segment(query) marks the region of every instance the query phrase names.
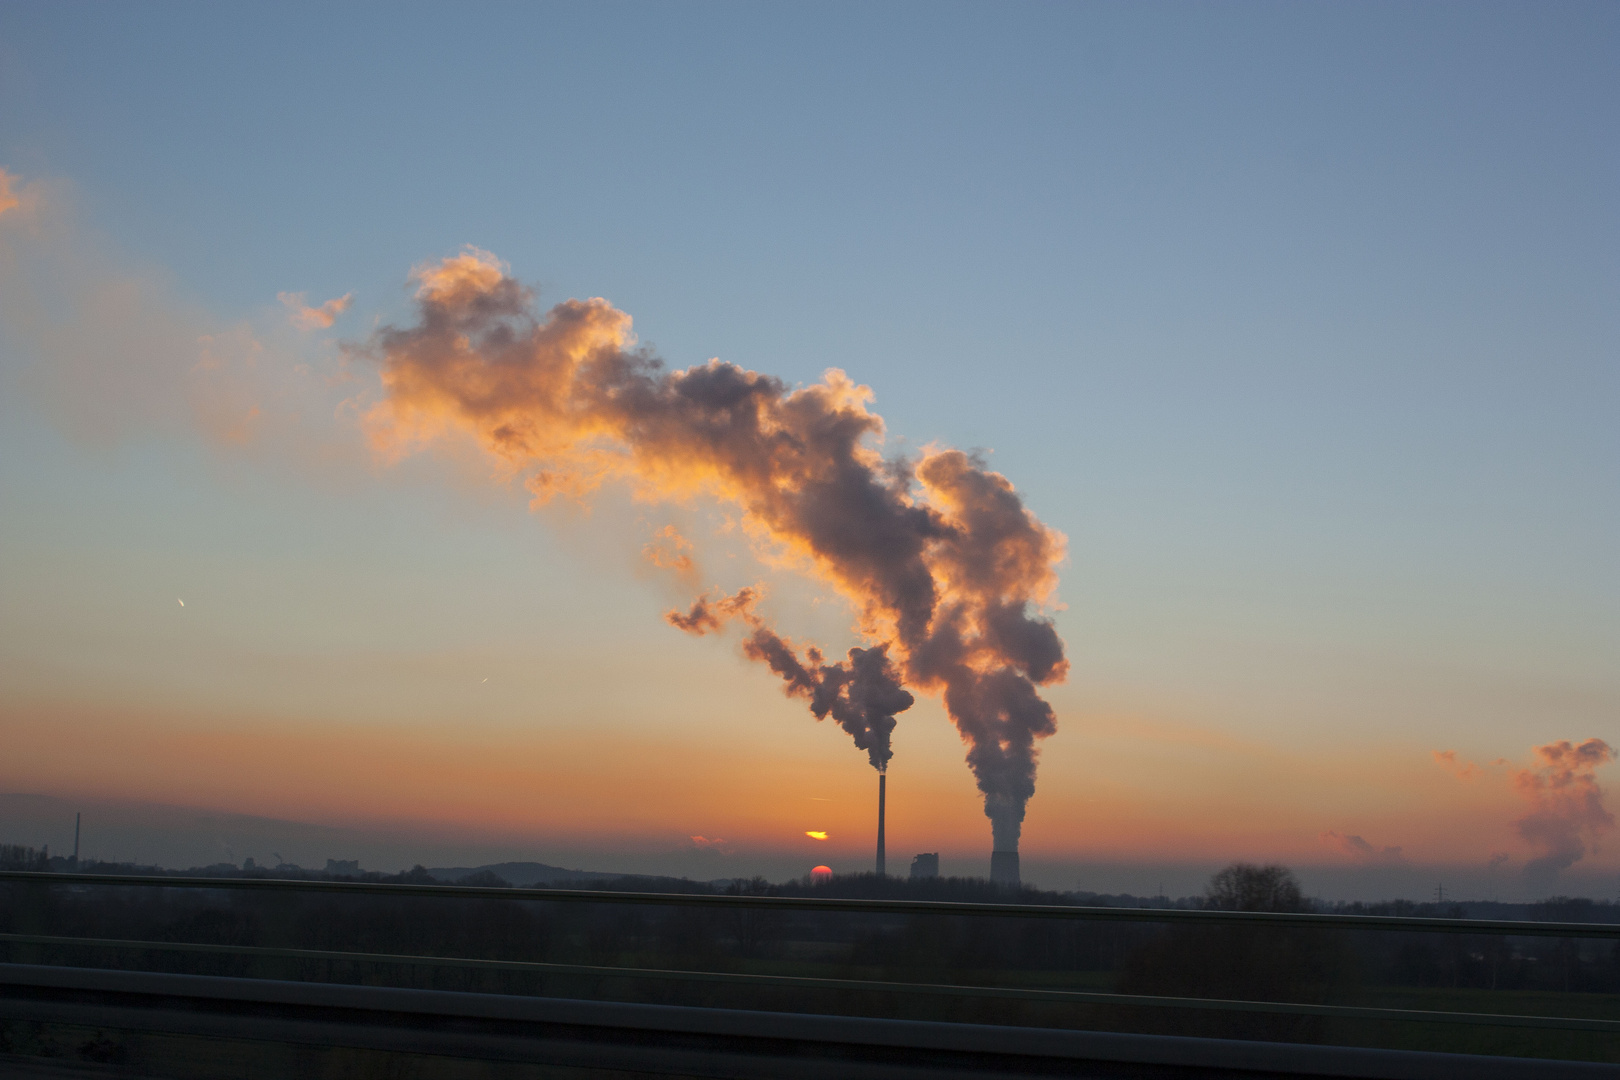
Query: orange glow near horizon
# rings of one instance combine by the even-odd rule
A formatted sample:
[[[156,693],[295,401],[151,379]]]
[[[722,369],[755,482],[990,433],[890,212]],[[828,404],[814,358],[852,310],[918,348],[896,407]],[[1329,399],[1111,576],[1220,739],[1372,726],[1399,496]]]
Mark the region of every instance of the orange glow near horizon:
[[[325,824],[417,829],[426,833],[576,841],[608,850],[692,849],[695,837],[727,837],[703,846],[741,855],[782,850],[782,836],[800,834],[834,851],[864,858],[873,831],[868,770],[810,723],[775,730],[792,754],[763,762],[754,747],[728,745],[693,732],[625,733],[613,758],[603,759],[601,732],[464,731],[240,718],[224,722],[108,710],[31,708],[0,711],[11,751],[0,768],[0,790],[129,799]],[[1516,770],[1496,766],[1463,783],[1418,745],[1311,756],[1207,733],[1160,731],[1164,752],[1156,762],[1143,762],[1144,727],[1098,718],[1071,724],[1072,738],[1049,744],[1043,763],[1047,782],[1030,807],[1023,847],[1026,858],[1144,861],[1280,860],[1298,864],[1381,865],[1383,860],[1474,866],[1507,851],[1520,863],[1536,855],[1514,830],[1529,805],[1515,787]],[[988,847],[988,828],[943,718],[907,729],[906,768],[890,776],[889,847],[971,852]],[[826,800],[827,828],[803,831],[793,820],[803,801],[785,794]],[[1607,844],[1588,854],[1581,866],[1592,871],[1614,864]]]

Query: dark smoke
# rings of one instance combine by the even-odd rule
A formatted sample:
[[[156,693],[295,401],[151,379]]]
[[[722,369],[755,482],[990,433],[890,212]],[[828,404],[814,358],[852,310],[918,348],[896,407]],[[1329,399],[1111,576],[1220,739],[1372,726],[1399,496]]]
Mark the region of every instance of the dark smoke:
[[[858,749],[865,750],[873,767],[884,773],[892,756],[891,739],[897,715],[914,705],[915,697],[904,689],[888,655],[888,645],[850,649],[846,661],[828,664],[817,647],[807,647],[803,661],[794,646],[773,631],[751,610],[758,592],[747,588],[715,602],[700,596],[686,613],[668,612],[665,619],[679,628],[698,635],[719,629],[730,618],[742,619],[750,628],[742,649],[749,658],[764,663],[783,679],[785,693],[805,700],[818,721],[829,716],[852,737]]]

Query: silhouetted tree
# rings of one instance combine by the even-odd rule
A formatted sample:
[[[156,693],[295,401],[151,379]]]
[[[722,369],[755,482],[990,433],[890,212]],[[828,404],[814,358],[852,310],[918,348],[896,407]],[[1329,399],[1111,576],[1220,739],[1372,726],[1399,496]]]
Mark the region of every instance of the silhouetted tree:
[[[1293,873],[1286,867],[1275,864],[1260,866],[1237,861],[1214,875],[1206,888],[1206,907],[1217,910],[1267,912],[1300,912],[1308,910],[1308,904]]]
[[[0,869],[43,872],[50,870],[50,858],[48,852],[48,847],[37,851],[31,847],[20,845],[0,844]]]
[[[1179,926],[1164,932],[1127,959],[1117,985],[1120,992],[1145,995],[1285,1002],[1320,1001],[1331,981],[1337,952],[1334,942],[1323,931],[1271,925]],[[1318,1042],[1323,1026],[1314,1018],[1278,1014],[1152,1009],[1136,1009],[1127,1021],[1150,1030],[1227,1037]],[[1309,906],[1292,872],[1283,866],[1234,863],[1212,876],[1206,890],[1206,909],[1286,913],[1305,911]]]

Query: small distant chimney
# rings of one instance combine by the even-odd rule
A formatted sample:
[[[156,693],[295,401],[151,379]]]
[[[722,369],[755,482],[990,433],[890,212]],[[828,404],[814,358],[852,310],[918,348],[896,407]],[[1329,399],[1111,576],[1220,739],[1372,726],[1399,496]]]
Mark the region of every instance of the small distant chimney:
[[[1015,851],[992,851],[991,878],[992,883],[1016,886],[1021,884],[1019,861],[1019,852]]]
[[[82,816],[82,812],[76,812],[75,827],[75,840],[72,858],[72,865],[76,867],[78,863],[80,840],[80,831]]]
[[[939,853],[920,853],[915,856],[910,867],[910,878],[914,880],[939,877]]]
[[[885,831],[886,773],[880,772],[879,777],[879,791],[876,860],[876,874],[880,877],[886,876]]]

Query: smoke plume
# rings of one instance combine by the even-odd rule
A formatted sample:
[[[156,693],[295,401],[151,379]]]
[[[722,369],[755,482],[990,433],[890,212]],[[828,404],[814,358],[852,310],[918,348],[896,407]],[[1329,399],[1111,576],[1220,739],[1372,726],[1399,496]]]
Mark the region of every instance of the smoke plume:
[[[846,662],[826,663],[819,647],[807,646],[803,660],[793,644],[776,633],[752,610],[759,590],[748,587],[715,602],[700,596],[686,613],[668,612],[665,619],[678,628],[699,635],[720,629],[730,619],[742,620],[750,630],[743,643],[743,652],[751,659],[764,663],[783,679],[786,694],[804,699],[818,721],[830,715],[853,739],[857,748],[867,751],[872,767],[884,773],[892,756],[891,740],[896,714],[910,708],[916,699],[905,689],[888,656],[888,644],[850,649]]]
[[[368,347],[380,366],[385,395],[364,417],[374,449],[397,458],[441,439],[471,437],[489,455],[520,476],[538,503],[559,496],[584,500],[607,482],[623,482],[646,501],[710,498],[731,506],[767,562],[798,567],[849,600],[865,646],[832,663],[814,645],[801,649],[772,630],[754,609],[755,593],[698,602],[669,621],[693,633],[713,632],[732,619],[744,624],[744,653],[769,665],[816,716],[832,716],[881,769],[887,765],[894,716],[913,702],[904,685],[940,695],[961,734],[1000,849],[1015,850],[1026,803],[1034,789],[1036,740],[1055,731],[1055,717],[1036,688],[1062,680],[1068,670],[1062,643],[1040,607],[1051,599],[1065,538],[1034,518],[1008,480],[961,450],[929,449],[914,459],[881,455],[882,419],[868,408],[873,394],[836,368],[803,388],[718,360],[672,372],[634,340],[630,317],[601,299],[566,300],[540,315],[533,294],[488,253],[472,250],[416,269],[416,323],[377,331]]]
[[[1540,853],[1524,866],[1527,878],[1549,880],[1584,857],[1598,834],[1615,826],[1613,816],[1603,807],[1602,792],[1593,774],[1597,768],[1615,759],[1614,750],[1601,739],[1591,738],[1576,746],[1565,740],[1535,748],[1539,765],[1513,772],[1513,785],[1530,806],[1530,811],[1514,823],[1521,837]]]

